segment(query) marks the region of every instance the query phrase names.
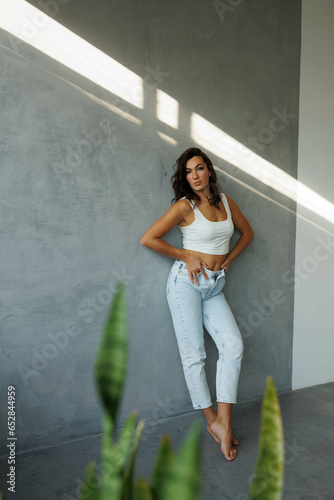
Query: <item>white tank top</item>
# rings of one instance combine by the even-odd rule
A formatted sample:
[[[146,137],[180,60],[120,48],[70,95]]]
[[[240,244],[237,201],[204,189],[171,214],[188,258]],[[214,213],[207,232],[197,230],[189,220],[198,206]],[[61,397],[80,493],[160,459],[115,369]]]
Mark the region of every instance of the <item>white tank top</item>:
[[[222,200],[227,213],[227,219],[223,221],[213,222],[208,220],[201,212],[194,202],[187,199],[194,211],[195,219],[189,226],[179,226],[183,236],[183,248],[186,249],[212,255],[223,255],[229,253],[229,243],[234,231],[234,227],[230,210],[226,197],[222,192],[221,194]],[[186,199],[185,197],[181,199]]]

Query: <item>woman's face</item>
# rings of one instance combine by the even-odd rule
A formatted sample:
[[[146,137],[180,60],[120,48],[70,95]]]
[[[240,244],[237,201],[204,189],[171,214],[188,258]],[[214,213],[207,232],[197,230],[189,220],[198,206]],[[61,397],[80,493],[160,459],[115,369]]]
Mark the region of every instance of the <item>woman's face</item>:
[[[186,178],[190,186],[194,192],[201,191],[208,187],[209,183],[210,173],[209,169],[207,165],[201,157],[195,156],[187,161],[186,166]]]

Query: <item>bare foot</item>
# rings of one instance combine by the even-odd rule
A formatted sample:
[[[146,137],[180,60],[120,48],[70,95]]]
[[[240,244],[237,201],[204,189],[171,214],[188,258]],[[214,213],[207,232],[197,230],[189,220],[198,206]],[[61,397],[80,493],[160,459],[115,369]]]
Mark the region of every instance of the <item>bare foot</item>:
[[[233,437],[230,429],[226,428],[222,425],[216,421],[210,425],[210,432],[214,436],[220,440],[221,450],[227,460],[230,461],[234,460],[237,454],[237,450],[232,447],[232,443],[235,445],[232,441]]]
[[[214,434],[210,428],[209,424],[207,427],[207,431],[211,434],[215,441],[216,442],[220,444],[221,442],[218,437]],[[232,435],[232,437],[231,441],[232,445],[237,446],[239,443],[237,439]]]
[[[220,444],[220,441],[216,435],[210,430],[210,426],[208,424],[207,429],[207,431],[211,434],[215,441],[216,442]]]

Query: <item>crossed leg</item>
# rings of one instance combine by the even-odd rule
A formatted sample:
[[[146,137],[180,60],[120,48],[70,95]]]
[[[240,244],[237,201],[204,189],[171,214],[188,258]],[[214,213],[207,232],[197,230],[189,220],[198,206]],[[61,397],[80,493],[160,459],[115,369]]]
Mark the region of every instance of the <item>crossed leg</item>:
[[[212,405],[211,407],[202,410],[207,420],[207,430],[213,437],[215,441],[221,445],[221,450],[227,460],[231,461],[237,456],[237,451],[232,447],[238,445],[238,441],[232,434],[231,426],[232,404],[228,403],[222,403],[218,402],[218,413],[217,415]]]

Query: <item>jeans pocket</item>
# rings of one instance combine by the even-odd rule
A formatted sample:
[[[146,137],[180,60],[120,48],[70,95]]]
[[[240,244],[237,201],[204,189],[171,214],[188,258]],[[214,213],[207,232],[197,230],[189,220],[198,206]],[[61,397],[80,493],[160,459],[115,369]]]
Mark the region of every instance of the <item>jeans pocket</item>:
[[[181,281],[186,281],[184,282],[190,283],[190,279],[188,271],[185,265],[185,263],[178,271],[177,276]]]

